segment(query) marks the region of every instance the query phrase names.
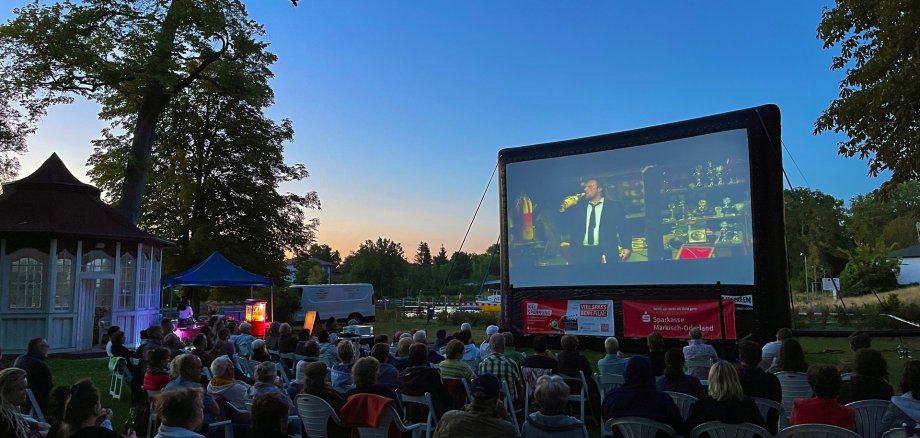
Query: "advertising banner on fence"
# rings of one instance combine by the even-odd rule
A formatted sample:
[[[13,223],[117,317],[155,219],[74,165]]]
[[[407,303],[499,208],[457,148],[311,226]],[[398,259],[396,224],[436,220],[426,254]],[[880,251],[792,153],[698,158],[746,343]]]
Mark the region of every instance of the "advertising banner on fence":
[[[567,334],[593,336],[614,336],[613,300],[523,300],[523,332],[531,334]]]
[[[624,336],[631,337],[644,337],[653,332],[658,331],[666,338],[687,338],[689,330],[694,327],[700,327],[706,339],[717,339],[722,337],[722,328],[719,315],[720,306],[717,300],[628,300],[622,302],[623,310]],[[726,298],[722,303],[725,325],[725,335],[727,339],[737,339],[735,321],[735,301]]]

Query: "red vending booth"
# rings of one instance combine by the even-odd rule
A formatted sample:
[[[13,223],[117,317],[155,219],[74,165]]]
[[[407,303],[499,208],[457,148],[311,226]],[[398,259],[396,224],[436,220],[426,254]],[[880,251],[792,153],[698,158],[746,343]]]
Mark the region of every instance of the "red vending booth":
[[[267,305],[267,301],[262,299],[247,299],[245,302],[245,321],[251,324],[251,335],[264,338],[267,312],[266,309]]]

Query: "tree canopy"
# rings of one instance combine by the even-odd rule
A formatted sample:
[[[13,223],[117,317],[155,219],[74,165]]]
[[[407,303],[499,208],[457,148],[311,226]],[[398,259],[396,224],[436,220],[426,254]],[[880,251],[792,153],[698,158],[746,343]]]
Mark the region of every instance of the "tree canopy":
[[[358,249],[345,258],[342,264],[342,271],[347,282],[367,282],[373,284],[378,295],[396,296],[399,291],[399,279],[406,274],[408,267],[401,244],[386,238],[379,237],[376,241],[368,240],[361,244]]]
[[[846,75],[840,83],[839,97],[833,101],[816,122],[816,133],[831,131],[845,133],[848,139],[839,143],[839,154],[868,160],[869,173],[875,176],[886,170],[892,171],[892,184],[920,178],[920,104],[920,57],[917,52],[920,44],[920,11],[915,2],[848,0],[837,0],[835,7],[825,10],[818,31],[819,38],[823,40],[825,48],[838,47],[841,53],[833,59],[832,70],[846,70]]]

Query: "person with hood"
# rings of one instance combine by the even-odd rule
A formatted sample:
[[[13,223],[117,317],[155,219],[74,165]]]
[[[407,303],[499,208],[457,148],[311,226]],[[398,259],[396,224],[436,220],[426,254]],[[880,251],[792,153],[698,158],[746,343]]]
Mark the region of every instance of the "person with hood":
[[[605,397],[602,410],[605,421],[622,417],[634,416],[648,419],[670,425],[680,435],[687,436],[689,432],[677,406],[669,395],[656,389],[654,373],[649,359],[644,356],[632,356],[627,365],[623,385],[610,391]]]
[[[326,364],[327,368],[331,369],[332,367],[341,362],[341,360],[338,354],[336,346],[331,340],[329,332],[324,330],[317,333],[317,338],[320,347],[319,358],[320,361]]]
[[[890,398],[891,402],[883,416],[881,428],[879,430],[886,431],[894,428],[898,428],[908,426],[915,429],[920,422],[920,360],[916,359],[911,359],[905,363],[902,374],[900,388],[903,394],[899,396],[893,396]]]
[[[257,362],[271,361],[271,357],[268,352],[267,345],[264,340],[260,339],[255,339],[251,344],[252,351],[252,355],[250,356],[250,360],[259,361]]]
[[[844,406],[835,400],[840,391],[842,380],[836,367],[832,365],[813,365],[807,370],[808,382],[814,393],[814,397],[805,399],[794,399],[790,425],[809,424],[826,424],[836,426],[855,431],[856,424],[855,411],[851,408]]]
[[[522,430],[521,438],[587,438],[587,431],[583,423],[574,417],[565,414],[567,399],[570,394],[570,389],[561,376],[555,375],[545,375],[538,378],[533,394],[535,405],[539,406],[539,410],[530,414],[525,420]]]
[[[727,361],[720,361],[712,365],[708,374],[709,386],[709,396],[701,397],[691,408],[687,421],[689,429],[710,421],[717,421],[730,424],[749,423],[762,427],[766,426],[758,408],[753,399],[745,397],[735,367]]]
[[[45,338],[35,338],[28,341],[27,353],[18,357],[14,362],[13,367],[21,369],[27,373],[28,387],[32,392],[42,411],[46,411],[50,392],[53,385],[52,373],[46,361],[50,346]]]
[[[491,354],[490,343],[491,336],[499,332],[499,327],[494,325],[489,325],[486,329],[486,339],[482,343],[479,348],[480,352],[480,359],[484,360]]]
[[[497,377],[491,374],[481,374],[471,384],[472,401],[461,410],[452,410],[444,414],[439,420],[433,438],[464,438],[468,437],[487,438],[503,438],[517,436],[516,428],[511,423],[507,412],[500,401],[501,383]]]
[[[203,414],[203,398],[201,390],[193,388],[182,388],[165,392],[158,397],[155,405],[156,415],[162,421],[155,438],[204,438],[204,436],[194,432],[201,428],[204,419]]]
[[[440,418],[445,411],[451,399],[447,389],[442,382],[439,371],[428,364],[428,347],[422,343],[414,343],[409,350],[409,366],[398,376],[399,392],[408,395],[423,395],[427,392],[430,393],[435,412],[435,417]],[[412,420],[425,421],[425,412],[414,412],[414,408],[419,406],[414,404],[407,408],[407,417]]]
[[[207,392],[214,397],[219,397],[239,408],[245,408],[245,403],[246,395],[250,389],[249,385],[243,382],[235,380],[235,371],[233,362],[226,356],[221,356],[213,360],[210,369],[213,376],[207,387]]]

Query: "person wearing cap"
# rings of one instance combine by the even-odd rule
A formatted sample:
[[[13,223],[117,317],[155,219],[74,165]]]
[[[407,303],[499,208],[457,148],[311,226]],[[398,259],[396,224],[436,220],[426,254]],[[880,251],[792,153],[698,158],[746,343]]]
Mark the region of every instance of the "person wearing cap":
[[[490,374],[483,374],[472,381],[472,401],[461,410],[451,410],[444,414],[439,421],[433,438],[501,438],[517,436],[516,428],[510,423],[508,414],[499,398],[501,383],[497,376]]]
[[[499,329],[496,325],[489,325],[486,330],[486,338],[480,346],[479,350],[480,352],[480,358],[484,360],[486,358],[491,354],[490,343],[490,339],[492,335],[498,333]]]
[[[247,358],[251,357],[253,353],[252,343],[255,341],[255,337],[251,335],[251,324],[245,321],[239,325],[240,334],[233,339],[234,346],[237,353]]]
[[[260,339],[255,339],[251,344],[252,351],[252,355],[250,356],[250,360],[259,361],[257,362],[272,361],[269,352],[268,354],[267,346],[264,340]]]

